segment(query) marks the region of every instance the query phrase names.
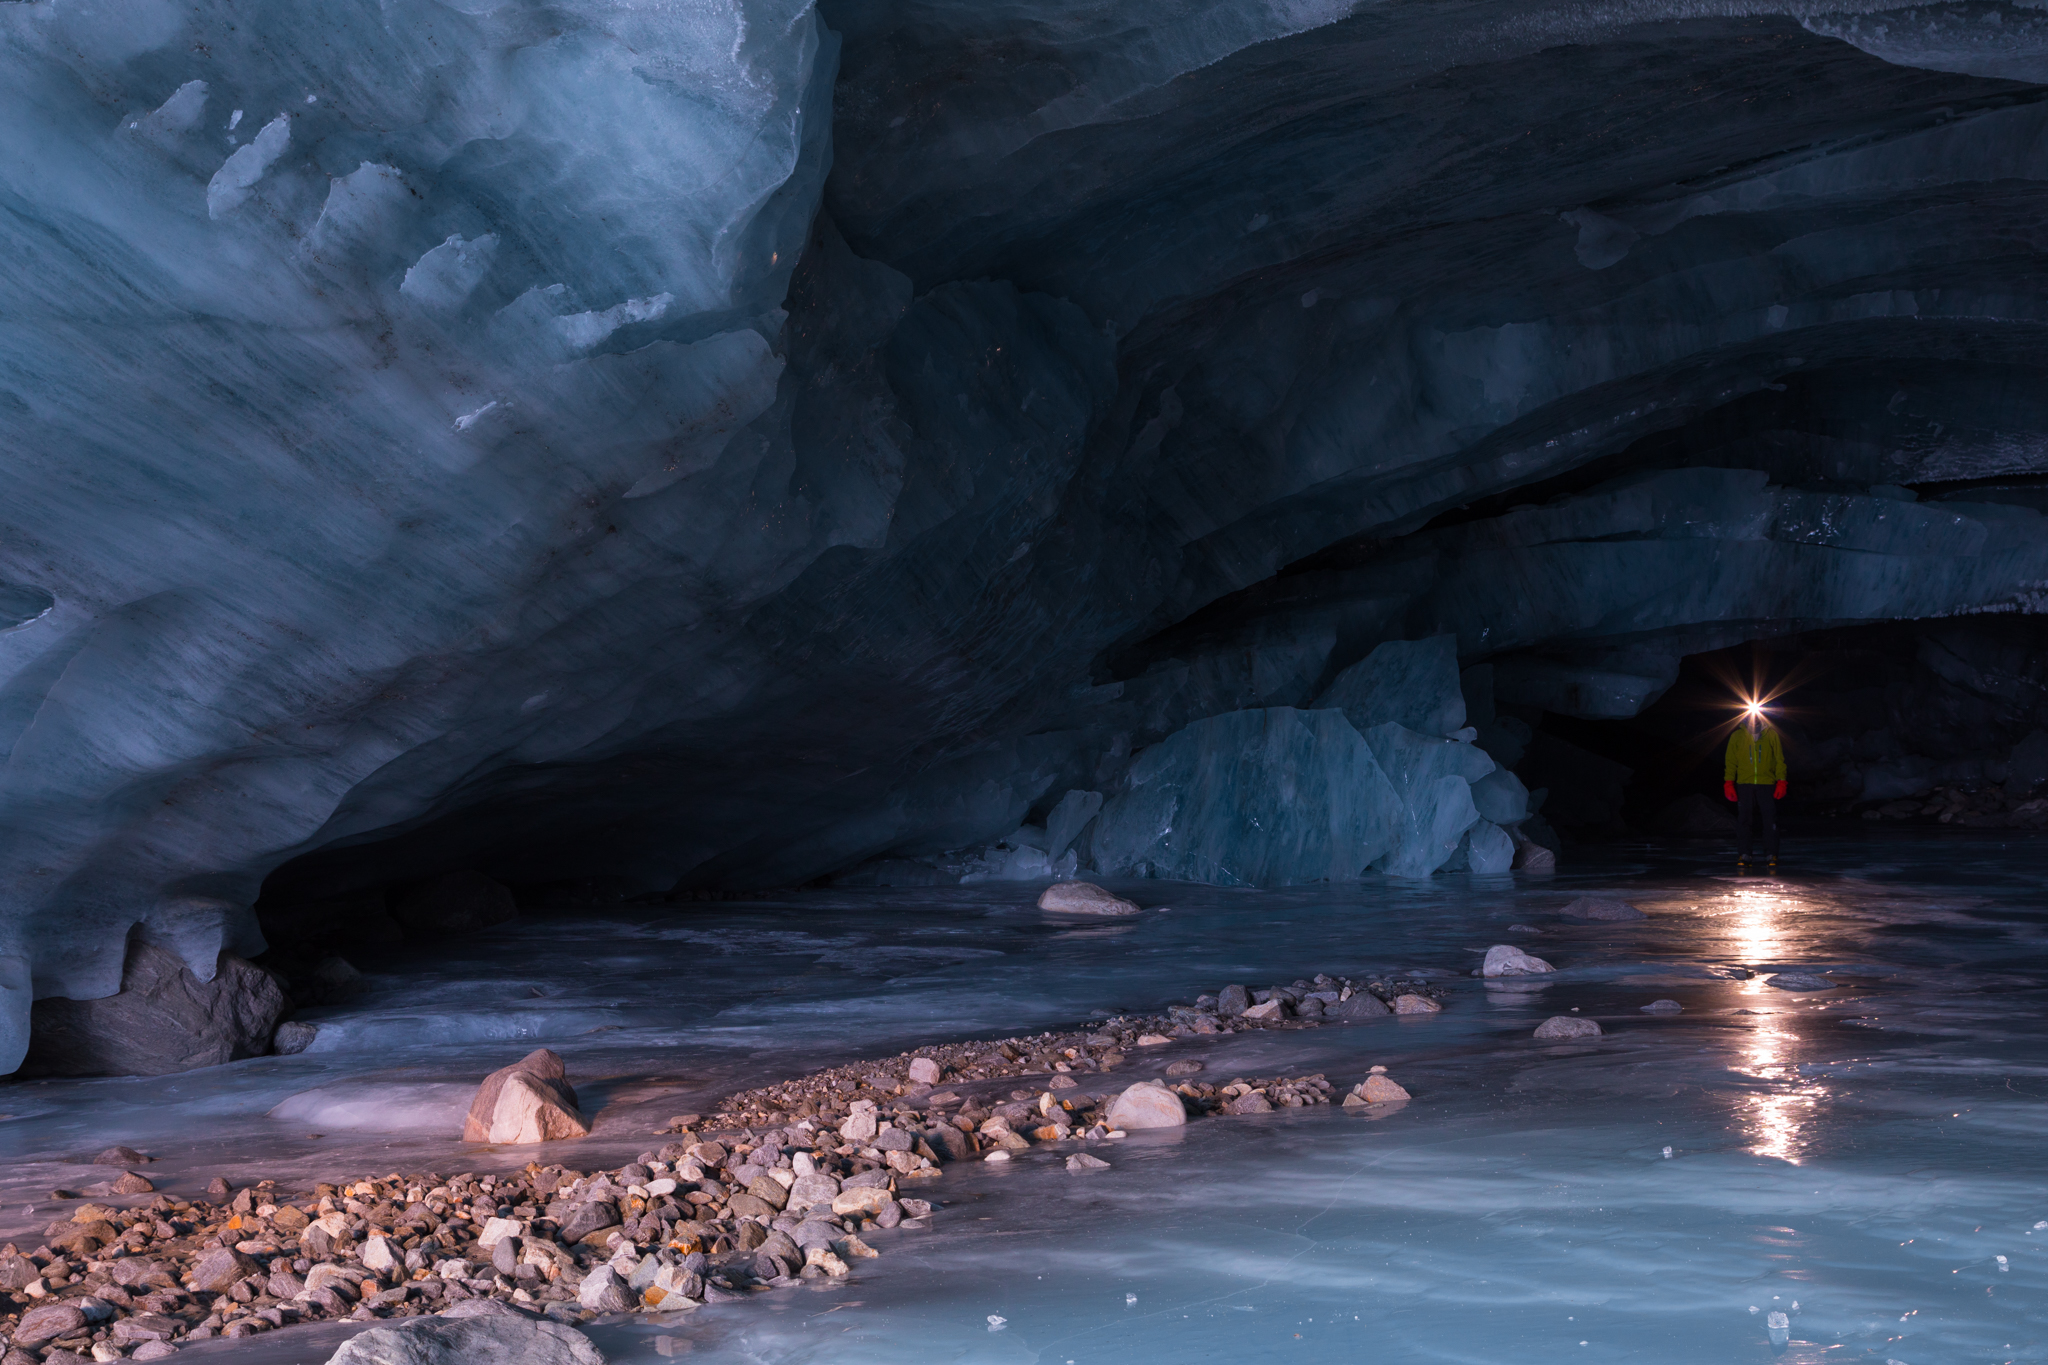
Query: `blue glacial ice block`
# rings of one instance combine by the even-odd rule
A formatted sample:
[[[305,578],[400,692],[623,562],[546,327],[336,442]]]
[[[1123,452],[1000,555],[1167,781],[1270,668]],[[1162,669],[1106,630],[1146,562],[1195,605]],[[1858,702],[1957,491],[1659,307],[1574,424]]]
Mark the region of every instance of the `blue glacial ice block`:
[[[1402,802],[1362,736],[1339,711],[1268,708],[1234,712],[1195,722],[1142,753],[1131,768],[1128,789],[1107,803],[1098,820],[1093,846],[1097,868],[1106,873],[1140,873],[1219,884],[1272,886],[1354,879],[1391,848]]]
[[[1424,735],[1450,735],[1465,725],[1466,710],[1458,666],[1455,635],[1446,634],[1419,641],[1388,641],[1375,648],[1365,659],[1344,670],[1312,704],[1317,708],[1339,708],[1361,733],[1375,725],[1392,721]]]
[[[1471,786],[1495,771],[1491,758],[1468,742],[1430,737],[1389,721],[1365,731],[1365,740],[1400,798],[1399,816],[1392,846],[1374,866],[1392,876],[1425,877],[1443,867],[1458,850],[1464,834],[1480,817]]]

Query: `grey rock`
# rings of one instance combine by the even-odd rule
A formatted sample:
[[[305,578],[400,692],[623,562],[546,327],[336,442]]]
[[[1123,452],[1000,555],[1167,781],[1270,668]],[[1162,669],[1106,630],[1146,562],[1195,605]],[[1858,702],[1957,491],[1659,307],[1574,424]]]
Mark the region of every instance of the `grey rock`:
[[[272,1042],[272,1051],[277,1055],[294,1055],[304,1052],[319,1034],[317,1026],[307,1022],[288,1020],[277,1026]]]
[[[1071,1173],[1084,1173],[1111,1168],[1109,1163],[1086,1153],[1076,1153],[1068,1157],[1065,1168]]]
[[[151,1158],[129,1147],[116,1145],[101,1152],[92,1159],[92,1164],[121,1166],[150,1162]]]
[[[376,1326],[347,1341],[328,1360],[327,1365],[604,1365],[605,1358],[583,1334],[559,1322],[533,1319],[511,1312],[486,1312],[467,1317],[421,1317],[390,1326]]]
[[[1682,1012],[1683,1006],[1678,1001],[1667,999],[1661,999],[1641,1007],[1641,1012],[1661,1014],[1674,1014]]]
[[[1824,977],[1805,973],[1779,973],[1768,978],[1766,984],[1775,988],[1792,991],[1819,991],[1837,989],[1839,984]]]
[[[857,1173],[843,1179],[841,1186],[843,1190],[862,1188],[889,1188],[892,1180],[891,1173],[884,1168]]]
[[[74,1303],[60,1302],[30,1308],[21,1318],[13,1334],[13,1342],[30,1346],[72,1335],[86,1326],[86,1316]]]
[[[891,1128],[878,1133],[873,1143],[874,1148],[881,1151],[910,1151],[914,1144],[912,1137],[907,1131],[899,1128]]]
[[[1490,978],[1494,977],[1551,973],[1556,969],[1546,960],[1535,957],[1512,945],[1494,945],[1487,950],[1480,974]]]
[[[833,1224],[811,1219],[800,1224],[788,1234],[791,1241],[798,1247],[806,1251],[816,1247],[830,1248],[832,1242],[844,1236],[843,1232]]]
[[[574,1243],[595,1232],[619,1225],[620,1220],[617,1208],[611,1203],[600,1200],[590,1200],[563,1207],[551,1204],[548,1215],[557,1221],[559,1239],[564,1243]]]
[[[625,1282],[608,1263],[592,1270],[577,1288],[577,1301],[581,1306],[594,1312],[603,1313],[628,1311],[634,1306],[635,1296]]]
[[[1619,899],[1595,897],[1580,897],[1565,906],[1559,913],[1566,918],[1594,921],[1629,921],[1647,919],[1646,915],[1636,907]]]
[[[1391,1013],[1387,1005],[1369,991],[1359,989],[1351,997],[1325,1009],[1325,1017],[1332,1020],[1345,1021],[1354,1021],[1383,1016]]]
[[[1326,1006],[1321,999],[1311,996],[1301,1001],[1296,1008],[1297,1017],[1304,1019],[1320,1019],[1324,1017],[1326,1012]]]
[[[1567,1015],[1553,1017],[1543,1022],[1534,1032],[1535,1037],[1541,1039],[1567,1039],[1601,1035],[1602,1029],[1596,1021]]]
[[[798,1178],[791,1188],[786,1206],[793,1211],[799,1211],[817,1204],[829,1204],[831,1200],[840,1190],[840,1182],[834,1177],[820,1173]],[[965,1143],[965,1135],[954,1128],[953,1132]]]
[[[32,1005],[30,1048],[21,1070],[23,1075],[161,1075],[265,1054],[288,1003],[281,985],[268,972],[231,954],[221,953],[211,981],[202,982],[175,954],[154,944],[137,941],[130,945],[118,994],[95,1000],[41,999]]]
[[[1241,1115],[1273,1112],[1273,1105],[1262,1092],[1255,1090],[1229,1100],[1222,1108],[1222,1112],[1231,1115]]]
[[[195,1290],[215,1292],[224,1291],[239,1281],[263,1270],[256,1262],[239,1252],[226,1248],[202,1252],[189,1271],[189,1280]]]
[[[1098,915],[1125,915],[1139,913],[1139,907],[1133,902],[1120,898],[1100,887],[1086,881],[1056,882],[1041,894],[1037,903],[1039,908],[1056,913]]]
[[[1216,1011],[1219,1015],[1227,1017],[1239,1015],[1249,1008],[1252,1002],[1248,988],[1240,984],[1233,984],[1225,986],[1218,996]]]
[[[467,934],[517,919],[517,907],[511,892],[505,886],[476,871],[461,871],[444,874],[403,893],[392,906],[392,915],[408,936],[435,937]]]
[[[1165,1074],[1169,1076],[1181,1076],[1197,1074],[1205,1069],[1205,1065],[1202,1061],[1189,1059],[1171,1063],[1165,1069]]]

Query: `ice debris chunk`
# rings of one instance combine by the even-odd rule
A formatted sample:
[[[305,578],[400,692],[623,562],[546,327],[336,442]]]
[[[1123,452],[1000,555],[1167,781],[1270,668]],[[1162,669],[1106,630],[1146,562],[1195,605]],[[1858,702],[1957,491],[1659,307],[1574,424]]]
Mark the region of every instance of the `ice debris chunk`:
[[[1392,876],[1420,878],[1433,874],[1453,858],[1465,833],[1481,816],[1473,800],[1472,783],[1495,771],[1492,760],[1469,742],[1431,737],[1393,722],[1373,726],[1364,734],[1369,748],[1394,789],[1399,801],[1390,848],[1374,866]]]
[[[1105,805],[1096,823],[1093,852],[1098,872],[1145,875],[1227,885],[1273,886],[1354,879],[1392,847],[1401,799],[1363,737],[1338,711],[1279,707],[1239,711],[1198,721],[1143,752],[1129,770],[1128,789]],[[1448,856],[1469,819],[1453,831],[1442,856]]]

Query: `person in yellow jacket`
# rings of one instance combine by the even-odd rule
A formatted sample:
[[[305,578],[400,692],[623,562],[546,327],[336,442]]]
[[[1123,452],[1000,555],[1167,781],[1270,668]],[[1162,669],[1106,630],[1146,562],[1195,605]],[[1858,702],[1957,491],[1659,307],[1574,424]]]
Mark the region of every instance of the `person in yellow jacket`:
[[[1784,797],[1787,789],[1787,773],[1779,734],[1765,719],[1760,705],[1748,705],[1744,721],[1730,736],[1724,760],[1724,796],[1738,807],[1738,865],[1751,862],[1754,827],[1761,822],[1769,864],[1776,865],[1779,851],[1779,833],[1775,815],[1775,801]]]

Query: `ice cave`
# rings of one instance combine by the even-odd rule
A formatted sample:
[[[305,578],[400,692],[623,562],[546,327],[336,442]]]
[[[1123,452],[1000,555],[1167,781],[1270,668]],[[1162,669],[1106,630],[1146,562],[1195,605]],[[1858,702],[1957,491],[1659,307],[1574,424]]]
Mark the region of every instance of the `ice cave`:
[[[337,0],[6,0],[0,19],[0,1365],[574,1365],[1340,1361],[1945,1365],[2048,1362],[2048,9],[2043,0]]]

